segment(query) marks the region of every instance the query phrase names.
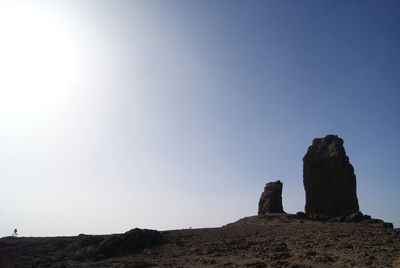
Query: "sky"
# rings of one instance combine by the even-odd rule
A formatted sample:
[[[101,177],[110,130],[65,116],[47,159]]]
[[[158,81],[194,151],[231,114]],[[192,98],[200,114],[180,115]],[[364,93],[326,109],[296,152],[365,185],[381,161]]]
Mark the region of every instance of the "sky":
[[[304,211],[305,199],[302,174],[303,157],[314,138],[335,134],[341,137],[357,177],[357,193],[361,212],[400,225],[398,164],[400,96],[400,2],[394,1],[161,1],[46,1],[0,0],[0,236],[10,235],[16,227],[21,236],[49,236],[118,233],[137,227],[161,230],[220,226],[257,213],[259,199],[265,183],[279,179],[283,182],[283,205],[286,212]]]

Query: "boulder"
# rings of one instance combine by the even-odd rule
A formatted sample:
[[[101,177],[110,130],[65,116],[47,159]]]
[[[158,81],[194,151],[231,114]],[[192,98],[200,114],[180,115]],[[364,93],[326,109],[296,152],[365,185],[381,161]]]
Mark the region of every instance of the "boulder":
[[[347,216],[345,221],[348,222],[360,222],[366,219],[363,214],[364,213],[358,212],[352,214],[348,216]]]
[[[306,196],[305,213],[311,215],[322,215],[330,217],[345,216],[359,212],[359,207],[356,192],[356,178],[353,167],[351,164],[343,146],[343,140],[335,135],[327,135],[326,137],[314,139],[313,143],[309,148],[303,159],[303,180]]]
[[[136,251],[140,251],[146,248],[152,247],[158,245],[163,244],[165,241],[162,234],[158,231],[154,230],[144,229],[135,228],[123,234],[118,234],[112,235],[104,239],[99,245],[96,251],[96,256],[100,255],[109,258],[107,257],[123,256],[131,253]]]
[[[270,213],[286,213],[283,211],[282,200],[282,189],[283,185],[281,181],[279,180],[274,182],[270,182],[265,185],[264,191],[261,196],[259,201],[258,214],[259,216],[264,215]]]
[[[306,216],[308,215],[303,212],[297,212],[296,215],[297,217],[303,219],[307,219],[308,217]]]

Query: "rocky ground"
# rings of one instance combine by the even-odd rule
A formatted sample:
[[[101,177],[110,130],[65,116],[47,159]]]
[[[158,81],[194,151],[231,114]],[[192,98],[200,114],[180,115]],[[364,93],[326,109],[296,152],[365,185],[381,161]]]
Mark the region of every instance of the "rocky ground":
[[[6,237],[0,239],[0,267],[149,267],[153,266],[164,267],[400,267],[400,229],[393,229],[381,222],[327,222],[304,219],[296,215],[274,214],[263,217],[248,217],[219,228],[171,230],[161,232],[136,229],[124,234],[99,236],[82,235],[74,237],[34,238],[16,238]]]

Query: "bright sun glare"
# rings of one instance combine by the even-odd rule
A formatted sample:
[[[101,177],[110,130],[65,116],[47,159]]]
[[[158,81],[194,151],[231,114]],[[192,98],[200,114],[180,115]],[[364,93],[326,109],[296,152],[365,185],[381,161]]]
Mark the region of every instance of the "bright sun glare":
[[[73,81],[76,70],[76,64],[77,52],[74,46],[75,43],[62,23],[58,21],[56,16],[45,10],[29,6],[10,6],[0,8],[0,112],[10,114],[25,114],[30,113],[60,99],[65,95]]]

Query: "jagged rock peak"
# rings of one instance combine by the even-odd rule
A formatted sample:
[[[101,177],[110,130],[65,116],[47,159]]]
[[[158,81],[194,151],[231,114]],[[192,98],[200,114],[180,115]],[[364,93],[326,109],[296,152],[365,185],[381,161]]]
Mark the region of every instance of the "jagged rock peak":
[[[334,157],[339,157],[343,159],[349,161],[344,148],[343,145],[344,144],[343,140],[336,135],[328,135],[323,138],[317,138],[313,140],[312,145],[308,149],[307,153],[304,157],[308,160],[315,161],[325,160]]]

